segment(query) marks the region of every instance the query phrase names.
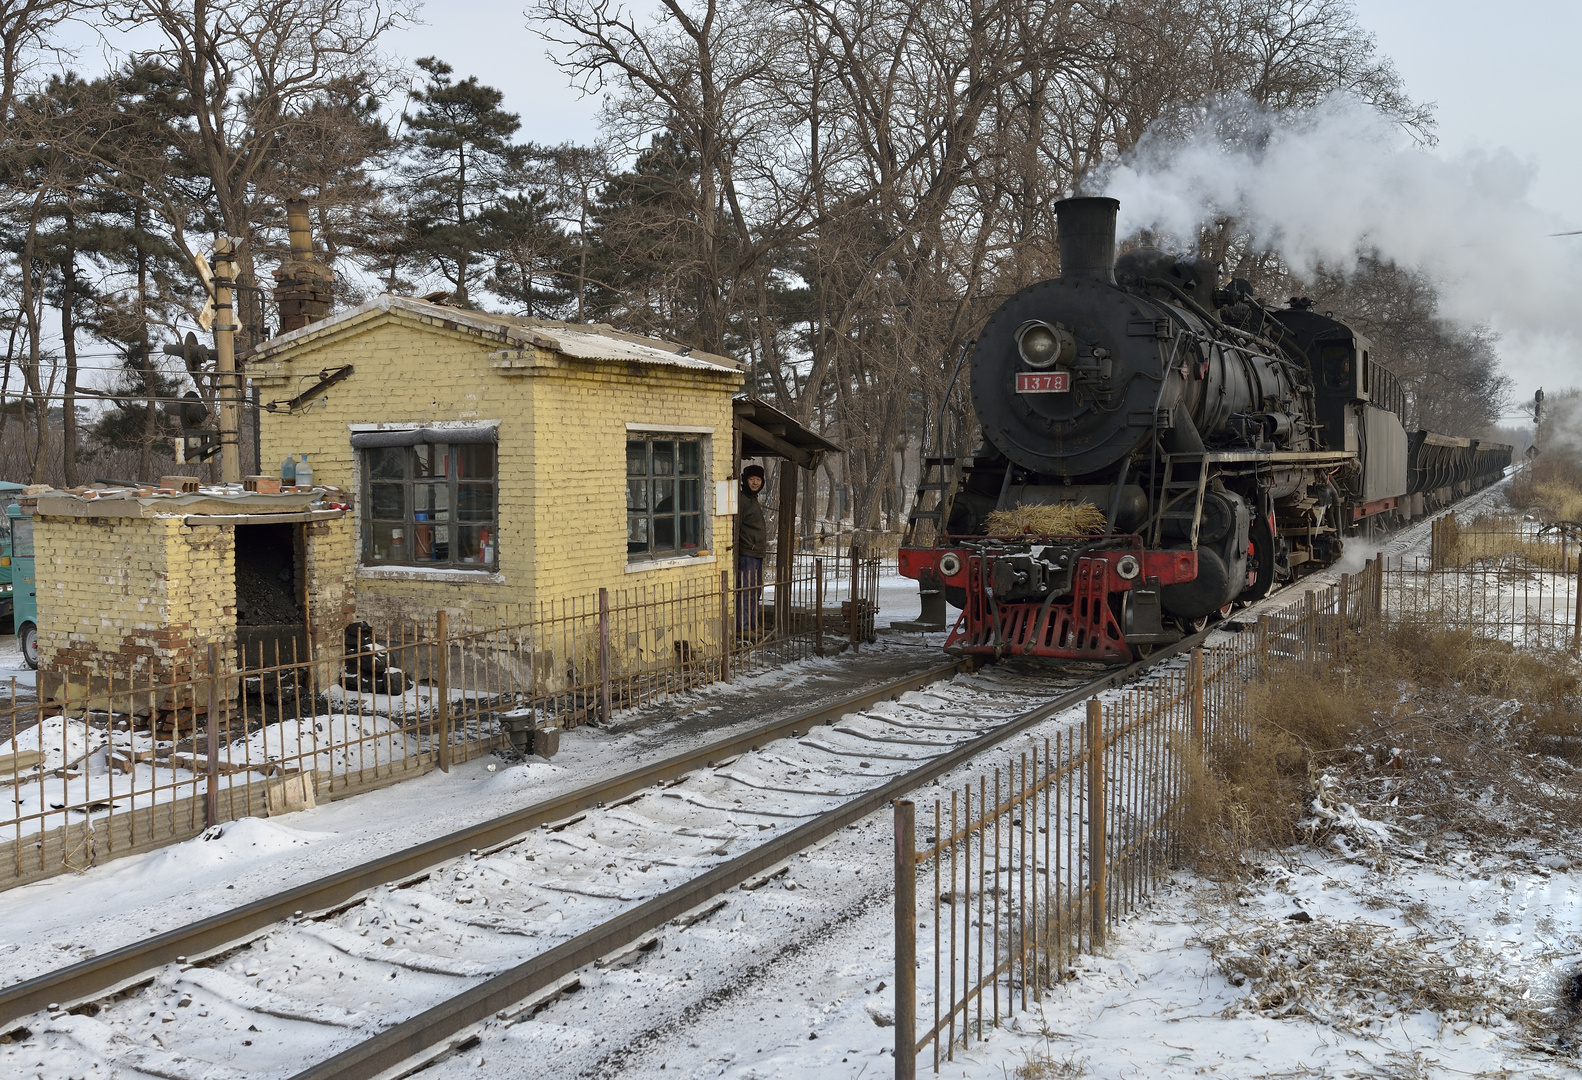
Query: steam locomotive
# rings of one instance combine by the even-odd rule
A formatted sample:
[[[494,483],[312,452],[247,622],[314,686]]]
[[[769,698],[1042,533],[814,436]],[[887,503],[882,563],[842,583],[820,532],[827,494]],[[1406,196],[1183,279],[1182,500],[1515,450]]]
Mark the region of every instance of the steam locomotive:
[[[941,476],[920,486],[919,498],[937,489],[937,506],[916,505],[899,558],[901,573],[919,580],[925,603],[942,620],[945,600],[960,610],[945,646],[955,653],[1125,661],[1200,628],[1282,583],[1337,561],[1346,537],[1388,531],[1500,479],[1511,460],[1511,447],[1406,428],[1406,397],[1395,375],[1371,357],[1369,340],[1299,297],[1280,310],[1263,305],[1243,278],[1221,285],[1216,264],[1142,247],[1115,258],[1116,200],[1086,197],[1063,200],[1056,208],[1061,276],[1023,289],[995,311],[969,350],[971,396],[984,441],[969,457],[931,459]],[[1104,512],[1103,535],[990,535],[994,510],[1088,503]]]

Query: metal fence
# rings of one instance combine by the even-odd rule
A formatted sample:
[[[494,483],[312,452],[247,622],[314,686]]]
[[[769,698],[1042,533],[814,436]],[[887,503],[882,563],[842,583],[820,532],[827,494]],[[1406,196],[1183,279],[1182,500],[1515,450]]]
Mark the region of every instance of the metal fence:
[[[14,684],[0,711],[0,724],[12,737],[0,745],[0,791],[10,795],[11,809],[0,808],[0,888],[175,842],[229,819],[280,813],[378,788],[496,750],[543,751],[565,730],[686,692],[703,684],[833,651],[836,638],[871,641],[878,559],[859,550],[836,556],[796,557],[787,579],[745,584],[722,572],[717,587],[677,585],[617,590],[551,603],[488,627],[454,626],[442,610],[430,624],[352,625],[343,641],[298,656],[297,641],[240,653],[216,645],[186,660],[178,677],[152,681],[67,679],[67,700],[21,704]]]
[[[924,844],[916,844],[918,808],[906,801],[896,803],[896,1075],[913,1077],[919,1055],[930,1054],[935,1071],[1059,979],[1077,953],[1103,947],[1108,928],[1139,905],[1178,851],[1180,817],[1191,778],[1215,767],[1212,749],[1236,741],[1246,729],[1248,691],[1255,680],[1278,670],[1316,670],[1373,640],[1370,627],[1414,622],[1467,631],[1526,649],[1552,649],[1578,655],[1582,632],[1575,539],[1513,518],[1436,525],[1429,558],[1411,566],[1377,559],[1260,617],[1230,644],[1192,652],[1185,668],[1160,672],[1105,703],[1089,701],[1086,722],[1057,733],[1035,752],[978,777],[923,809]],[[933,978],[922,1011],[918,1007],[917,971]],[[931,899],[917,905],[918,880],[932,884]],[[930,931],[918,964],[920,912]]]
[[[1189,785],[1200,770],[1214,768],[1210,752],[1244,733],[1248,690],[1260,673],[1279,667],[1318,665],[1346,648],[1353,631],[1381,617],[1383,564],[1371,562],[1362,573],[1310,592],[1256,620],[1229,644],[1191,651],[1185,665],[1163,670],[1108,700],[1090,699],[1085,722],[1054,734],[1036,751],[973,779],[922,809],[924,843],[917,845],[918,808],[907,800],[896,803],[896,1076],[914,1077],[919,1055],[929,1054],[935,1072],[1067,973],[1074,955],[1103,947],[1109,928],[1141,904],[1178,854],[1179,826]],[[928,996],[920,1015],[917,971],[924,971]],[[929,930],[919,965],[919,913]],[[916,899],[920,879],[932,887],[920,909]]]
[[[1385,606],[1396,615],[1468,631],[1522,648],[1582,652],[1582,588],[1578,588],[1580,539],[1570,522],[1551,527],[1513,515],[1482,515],[1464,520],[1453,514],[1434,521],[1429,557],[1409,565],[1391,565],[1384,574]]]

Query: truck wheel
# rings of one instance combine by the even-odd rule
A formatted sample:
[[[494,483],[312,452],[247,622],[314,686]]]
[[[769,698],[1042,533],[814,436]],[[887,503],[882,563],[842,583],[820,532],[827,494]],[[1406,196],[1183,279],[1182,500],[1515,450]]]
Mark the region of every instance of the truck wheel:
[[[39,642],[37,628],[32,622],[22,624],[19,630],[18,637],[21,645],[24,661],[30,669],[37,670],[39,665]]]

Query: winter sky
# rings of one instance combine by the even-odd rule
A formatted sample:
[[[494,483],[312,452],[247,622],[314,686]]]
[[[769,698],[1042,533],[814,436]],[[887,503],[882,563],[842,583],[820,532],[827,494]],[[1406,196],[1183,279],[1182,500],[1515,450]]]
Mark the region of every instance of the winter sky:
[[[1582,222],[1582,197],[1575,178],[1582,175],[1582,136],[1576,116],[1582,101],[1582,66],[1576,59],[1577,42],[1582,41],[1582,5],[1573,0],[1522,0],[1521,4],[1486,0],[1355,0],[1361,23],[1376,34],[1380,50],[1393,59],[1415,99],[1436,102],[1442,148],[1451,152],[1471,147],[1508,147],[1536,169],[1532,198],[1540,207]],[[522,137],[538,142],[585,141],[594,136],[597,101],[580,96],[545,56],[546,44],[528,29],[523,0],[430,0],[420,16],[425,22],[393,36],[391,46],[409,59],[432,54],[506,92],[506,106],[523,116]],[[635,0],[636,9],[655,6],[652,0]]]

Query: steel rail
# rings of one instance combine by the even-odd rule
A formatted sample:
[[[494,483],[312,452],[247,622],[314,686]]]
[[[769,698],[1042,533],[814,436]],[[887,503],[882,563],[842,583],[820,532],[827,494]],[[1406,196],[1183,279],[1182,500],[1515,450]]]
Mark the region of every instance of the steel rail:
[[[289,1080],[367,1080],[400,1072],[402,1065],[415,1068],[447,1051],[440,1044],[507,1008],[553,986],[560,979],[633,942],[821,840],[887,806],[893,799],[958,767],[1006,740],[1103,690],[1117,687],[1153,666],[1199,644],[1212,631],[1211,627],[1155,652],[1145,659],[1104,673],[870,791],[609,920],[321,1062],[293,1075]]]
[[[0,989],[0,1030],[29,1014],[52,1005],[71,1006],[135,986],[152,978],[153,970],[171,961],[191,960],[237,946],[271,926],[304,912],[313,913],[347,903],[359,894],[382,884],[407,880],[446,860],[511,841],[535,828],[671,780],[715,761],[752,750],[763,744],[838,721],[843,716],[949,677],[964,667],[962,661],[950,661],[724,739],[352,867],[63,968]]]

